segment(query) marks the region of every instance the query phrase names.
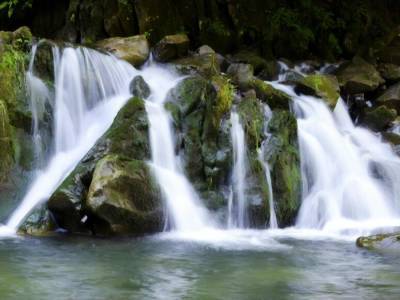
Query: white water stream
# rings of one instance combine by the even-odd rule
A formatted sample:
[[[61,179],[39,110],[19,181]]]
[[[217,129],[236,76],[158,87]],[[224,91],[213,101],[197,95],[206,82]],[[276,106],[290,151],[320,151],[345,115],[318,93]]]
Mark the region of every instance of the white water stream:
[[[400,159],[394,153],[389,144],[383,143],[378,136],[366,129],[355,126],[351,120],[346,106],[340,98],[333,112],[319,99],[310,96],[296,95],[291,87],[274,83],[275,87],[284,91],[293,97],[294,103],[294,110],[298,119],[298,131],[300,148],[303,185],[302,205],[296,223],[296,228],[315,229],[325,232],[356,236],[369,233],[376,228],[383,228],[395,226],[400,226],[400,193],[398,185],[400,178]]]

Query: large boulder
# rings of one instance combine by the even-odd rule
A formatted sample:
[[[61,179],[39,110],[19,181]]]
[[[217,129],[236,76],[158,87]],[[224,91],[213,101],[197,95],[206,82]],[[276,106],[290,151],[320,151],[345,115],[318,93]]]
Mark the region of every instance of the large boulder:
[[[388,107],[396,109],[400,114],[400,83],[398,83],[388,88],[382,95],[377,98],[377,103],[381,105],[385,105]]]
[[[185,75],[196,75],[200,74],[206,77],[211,77],[220,73],[221,69],[221,64],[223,63],[220,57],[215,53],[208,53],[204,54],[199,54],[183,58],[177,59],[172,62],[174,67],[181,73]]]
[[[188,52],[189,48],[190,41],[186,34],[177,34],[175,35],[169,35],[165,37],[160,41],[156,44],[153,51],[155,59],[160,62],[165,62],[182,57],[186,56]]]
[[[363,236],[358,238],[356,242],[357,246],[371,250],[379,250],[394,251],[399,252],[400,250],[400,232],[395,232],[397,233],[379,234],[371,236]]]
[[[93,178],[93,174],[98,162],[107,155],[117,155],[129,160],[146,160],[150,159],[150,146],[148,136],[148,121],[143,99],[135,98],[131,98],[121,110],[116,117],[110,129],[106,132],[72,172],[63,182],[51,197],[48,202],[48,208],[53,215],[58,226],[70,232],[75,233],[101,234],[112,233],[107,231],[109,227],[104,225],[104,220],[95,214],[88,208],[86,200]],[[130,234],[139,234],[139,232],[134,231]]]
[[[340,85],[348,94],[355,94],[362,93],[371,92],[377,89],[380,85],[384,83],[383,79],[375,67],[360,57],[356,56],[350,63],[346,63],[339,67],[336,74]]]
[[[92,228],[96,233],[129,234],[131,233],[140,234],[155,232],[162,230],[163,212],[163,207],[159,188],[152,176],[148,165],[143,161],[125,159],[115,155],[108,155],[97,162],[86,200],[86,204],[89,211],[104,222],[97,222],[97,227]]]
[[[119,58],[125,60],[130,63],[134,66],[139,68],[148,59],[150,52],[149,44],[145,35],[138,35],[124,38],[120,37],[115,37],[102,40],[97,42],[96,45],[98,48],[110,52]]]
[[[398,65],[387,63],[381,63],[378,68],[381,75],[386,81],[392,82],[396,82],[400,80],[400,66]]]
[[[316,74],[314,75],[310,75],[303,78],[297,82],[296,90],[305,94],[314,95],[322,98],[331,109],[334,109],[338,100],[340,96],[340,91],[339,84],[335,76],[331,75],[326,75]]]

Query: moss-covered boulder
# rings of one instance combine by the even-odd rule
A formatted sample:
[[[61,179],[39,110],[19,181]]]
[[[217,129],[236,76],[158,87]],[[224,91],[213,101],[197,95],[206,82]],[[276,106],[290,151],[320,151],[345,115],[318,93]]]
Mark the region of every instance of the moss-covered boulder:
[[[387,106],[388,107],[396,109],[399,114],[400,112],[400,82],[396,84],[391,86],[381,95],[376,100],[378,104]]]
[[[356,56],[351,62],[343,64],[337,71],[336,75],[338,79],[340,86],[349,94],[353,94],[371,92],[377,89],[379,85],[383,84],[384,81],[380,74],[374,66],[366,61],[360,57]]]
[[[400,232],[395,232],[397,233],[380,234],[371,236],[365,236],[359,237],[356,241],[357,246],[371,250],[382,250],[399,252],[400,250]]]
[[[289,110],[291,98],[285,93],[272,87],[271,85],[257,78],[253,78],[250,85],[256,92],[258,98],[269,105],[271,109],[282,109]]]
[[[114,37],[99,41],[96,43],[96,47],[112,53],[117,57],[121,59],[125,60],[133,65],[133,66],[138,67],[142,65],[148,58],[150,53],[149,44],[145,35],[138,35],[124,38],[120,37]]]
[[[215,53],[208,53],[206,54],[199,54],[179,59],[172,61],[173,66],[181,73],[185,75],[196,75],[200,74],[206,77],[211,77],[220,73],[221,69],[221,65],[222,63],[220,57]]]
[[[97,222],[94,229],[97,234],[103,233],[122,234],[141,234],[154,232],[162,230],[163,212],[162,214],[163,207],[159,188],[152,176],[148,166],[145,162],[136,160],[127,160],[115,155],[107,155],[97,163],[88,192],[86,203],[89,211],[104,222]]]
[[[55,222],[54,224],[53,218],[45,205],[41,205],[32,211],[33,212],[28,216],[20,227],[18,233],[23,235],[38,236],[47,236],[53,234],[56,227]]]
[[[331,109],[334,109],[338,100],[340,96],[340,91],[339,84],[335,76],[331,75],[325,75],[317,74],[315,75],[310,75],[303,78],[297,83],[296,90],[305,94],[314,95],[322,98]]]
[[[301,182],[300,159],[297,135],[297,120],[291,112],[283,110],[274,110],[272,118],[269,123],[268,130],[271,135],[267,145],[266,158],[270,165],[272,185],[274,196],[277,219],[280,226],[286,226],[294,224],[296,216],[301,204]]]
[[[94,171],[98,162],[107,155],[117,155],[129,160],[146,160],[150,159],[150,147],[148,137],[148,120],[143,100],[136,97],[129,100],[117,115],[112,125],[72,172],[64,181],[48,201],[48,208],[53,215],[58,226],[70,232],[75,233],[77,232],[90,234],[105,233],[98,228],[104,228],[104,220],[100,219],[88,209],[86,202],[87,197],[92,180]]]
[[[12,130],[9,119],[8,114],[7,108],[4,102],[0,98],[0,158],[0,183],[7,181],[8,176],[13,164],[14,158],[13,154],[12,141]]]
[[[175,35],[169,35],[165,37],[160,41],[156,44],[153,51],[155,59],[160,62],[167,62],[171,60],[186,56],[188,52],[189,48],[190,41],[186,34],[177,34]]]
[[[383,63],[379,65],[378,69],[381,75],[386,81],[391,82],[396,82],[400,81],[400,66],[398,65],[387,63]]]
[[[397,117],[397,113],[395,109],[391,109],[387,107],[384,105],[378,107],[373,109],[369,109],[365,111],[365,114],[363,119],[363,123],[371,129],[375,131],[381,131],[388,128],[391,124],[396,118]]]

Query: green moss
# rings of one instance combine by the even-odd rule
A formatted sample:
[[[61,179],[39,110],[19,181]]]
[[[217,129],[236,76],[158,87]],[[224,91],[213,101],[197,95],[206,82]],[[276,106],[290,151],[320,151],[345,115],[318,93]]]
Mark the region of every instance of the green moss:
[[[310,90],[310,92],[322,98],[332,109],[335,107],[338,100],[340,96],[339,91],[340,93],[338,81],[335,76],[316,74],[314,75],[310,75],[304,78],[300,81],[300,85],[304,88]]]
[[[8,113],[6,106],[2,100],[0,100],[0,183],[6,180],[11,167],[13,162],[13,156],[11,136],[11,127],[9,123]]]
[[[272,87],[271,85],[259,79],[255,78],[251,81],[250,85],[256,92],[258,98],[265,102],[269,105],[271,109],[276,109],[274,108],[289,110],[291,98],[285,93]]]
[[[217,94],[214,105],[212,107],[212,123],[215,129],[219,127],[222,116],[228,112],[229,112],[232,105],[235,89],[228,78],[224,76],[215,76],[212,78],[212,82],[215,87],[217,91]]]

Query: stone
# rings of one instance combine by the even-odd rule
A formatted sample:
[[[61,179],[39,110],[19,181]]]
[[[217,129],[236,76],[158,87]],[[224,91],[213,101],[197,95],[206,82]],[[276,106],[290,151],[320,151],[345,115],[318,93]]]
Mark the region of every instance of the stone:
[[[125,37],[114,37],[106,39],[96,42],[96,47],[105,51],[109,52],[113,54],[118,58],[126,61],[136,67],[140,67],[149,57],[150,51],[149,44],[145,35],[135,35],[137,36]]]
[[[359,237],[356,241],[356,245],[359,247],[365,248],[369,250],[390,251],[400,252],[400,232],[394,232],[396,233],[379,234],[371,236],[365,236]]]
[[[346,63],[340,66],[337,71],[336,75],[340,85],[348,94],[353,94],[371,92],[376,90],[380,85],[384,83],[384,80],[374,66],[363,59],[361,57],[355,56],[350,63]]]
[[[329,75],[316,74],[314,75],[309,75],[300,80],[297,84],[296,88],[296,92],[300,92],[309,95],[314,95],[319,97],[323,99],[328,106],[332,109],[334,109],[338,100],[340,96],[340,91],[339,84],[335,76]]]
[[[254,78],[250,84],[250,85],[256,92],[258,98],[269,105],[272,110],[277,108],[282,109],[289,110],[290,106],[291,97],[285,93],[272,87],[271,85],[259,79]]]
[[[377,98],[376,102],[380,105],[385,105],[388,107],[396,109],[399,114],[400,112],[400,83],[398,83],[391,86],[381,95]]]
[[[385,80],[391,82],[395,82],[400,81],[400,66],[394,64],[386,63],[381,63],[378,68],[381,75]]]
[[[140,98],[145,99],[149,97],[151,92],[150,89],[150,88],[143,78],[143,77],[139,75],[134,77],[129,86],[131,94],[135,97],[139,97]]]
[[[156,44],[153,51],[155,60],[162,62],[167,62],[171,60],[186,56],[188,52],[189,48],[190,41],[186,34],[177,34],[175,35],[169,35],[165,37],[160,41]]]
[[[152,177],[150,170],[146,163],[142,161],[124,159],[116,155],[108,155],[97,162],[86,200],[86,204],[90,212],[103,221],[93,227],[95,234],[131,234],[138,235],[160,231],[163,225],[163,207],[160,192],[158,186]]]
[[[232,78],[233,82],[234,83],[242,90],[246,90],[250,85],[250,84],[253,79],[254,73],[253,66],[249,64],[237,63],[230,65],[227,70],[227,73],[230,78]]]
[[[363,123],[365,124],[371,129],[375,131],[381,131],[389,127],[394,120],[396,119],[397,115],[397,113],[395,109],[391,109],[387,107],[384,105],[378,107],[371,110],[367,110],[363,119]]]

